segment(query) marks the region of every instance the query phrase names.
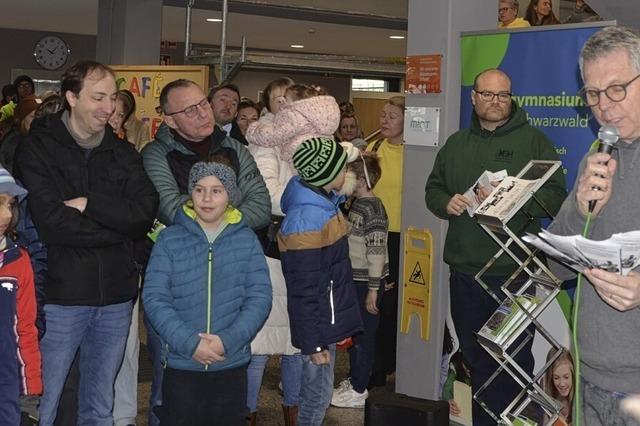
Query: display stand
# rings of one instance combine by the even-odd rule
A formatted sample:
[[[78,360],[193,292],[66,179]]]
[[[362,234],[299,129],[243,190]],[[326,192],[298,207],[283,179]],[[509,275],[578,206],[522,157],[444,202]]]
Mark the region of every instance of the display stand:
[[[523,230],[510,230],[508,223],[527,203],[536,202],[549,214],[543,204],[534,195],[560,166],[560,161],[530,161],[516,177],[507,177],[478,208],[475,213],[479,224],[501,248],[474,278],[500,306],[477,334],[479,344],[494,358],[499,367],[472,397],[497,423],[512,425],[554,424],[562,405],[545,393],[540,384],[541,378],[562,352],[562,346],[540,325],[537,318],[555,298],[560,289],[561,281],[557,279],[537,255],[537,250],[532,250],[515,235]],[[502,413],[493,413],[483,401],[482,394],[503,370],[523,389]],[[544,337],[555,351],[545,365],[532,375],[522,369],[515,360],[516,356],[534,337],[535,331]],[[507,295],[504,299],[493,293],[484,281],[483,276],[501,256],[508,256],[519,266],[500,288]]]

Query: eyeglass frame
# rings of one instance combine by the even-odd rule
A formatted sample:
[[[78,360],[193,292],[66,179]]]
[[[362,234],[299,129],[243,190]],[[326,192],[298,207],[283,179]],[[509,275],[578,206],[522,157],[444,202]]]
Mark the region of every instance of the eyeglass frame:
[[[493,101],[497,96],[498,102],[503,103],[507,103],[512,100],[511,99],[513,95],[513,93],[509,92],[503,92],[495,93],[491,91],[486,90],[484,91],[477,91],[476,89],[472,89],[472,90],[475,94],[479,95],[481,100],[484,102],[493,102]],[[483,99],[484,94],[490,94],[492,95],[490,99]],[[507,99],[503,100],[501,100],[500,96],[507,96]]]
[[[164,113],[165,116],[173,116],[182,113],[184,113],[187,118],[194,118],[197,114],[198,108],[202,109],[207,107],[211,108],[209,101],[209,99],[205,97],[200,101],[196,104],[190,105],[181,110],[170,113]]]
[[[589,107],[593,107],[598,106],[600,102],[601,94],[604,93],[607,98],[611,101],[616,103],[621,102],[626,99],[627,95],[627,87],[635,81],[640,78],[640,73],[626,83],[620,84],[613,84],[608,86],[604,89],[600,90],[592,89],[586,89],[584,86],[578,93],[578,94],[585,104],[585,105]],[[606,92],[613,87],[620,88],[622,89],[623,94],[622,98],[615,100]],[[587,101],[587,92],[592,92],[597,93],[597,102],[593,104],[589,104]]]

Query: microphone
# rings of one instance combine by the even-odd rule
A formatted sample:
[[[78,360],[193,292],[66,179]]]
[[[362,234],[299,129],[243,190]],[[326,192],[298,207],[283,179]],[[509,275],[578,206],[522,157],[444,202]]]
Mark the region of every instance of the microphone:
[[[600,142],[598,148],[598,153],[604,153],[611,154],[612,151],[619,138],[619,134],[618,130],[615,126],[604,124],[606,125],[601,126],[598,133],[598,138]],[[592,213],[595,207],[597,200],[589,200],[588,207],[589,213]],[[599,190],[601,188],[594,187],[595,190]]]

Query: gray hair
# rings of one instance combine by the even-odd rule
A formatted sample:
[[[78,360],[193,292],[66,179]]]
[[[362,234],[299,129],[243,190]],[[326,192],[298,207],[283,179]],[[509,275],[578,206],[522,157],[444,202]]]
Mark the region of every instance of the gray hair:
[[[628,53],[630,61],[637,72],[640,72],[640,33],[630,28],[626,27],[611,26],[605,28],[591,36],[585,43],[580,53],[579,63],[581,74],[584,80],[584,63],[593,61],[617,50],[624,49]]]
[[[161,91],[159,99],[160,107],[163,113],[167,114],[168,104],[168,100],[170,92],[178,88],[184,88],[192,86],[200,87],[194,81],[186,79],[178,79],[168,83]]]
[[[519,1],[517,0],[499,0],[499,3],[508,3],[514,8],[519,9]]]

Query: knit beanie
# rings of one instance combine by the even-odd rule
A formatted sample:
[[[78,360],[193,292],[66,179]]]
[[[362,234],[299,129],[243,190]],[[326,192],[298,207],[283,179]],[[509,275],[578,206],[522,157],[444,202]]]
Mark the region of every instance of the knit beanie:
[[[241,200],[241,194],[237,184],[236,173],[231,167],[217,162],[198,162],[193,165],[190,171],[188,188],[189,194],[191,194],[197,182],[206,177],[210,176],[214,176],[218,178],[224,187],[229,197],[229,203],[233,206],[238,206]]]
[[[27,194],[27,190],[18,185],[15,180],[9,172],[4,168],[0,166],[0,193],[6,193],[10,195],[14,196],[20,201],[25,198]]]
[[[296,150],[293,156],[293,164],[302,179],[313,186],[321,187],[333,181],[342,170],[347,162],[347,154],[341,145],[328,138],[311,138],[303,142]]]
[[[37,109],[42,103],[41,99],[38,98],[33,95],[29,95],[19,101],[15,108],[14,113],[14,117],[15,121],[19,123],[23,121],[29,114]]]

